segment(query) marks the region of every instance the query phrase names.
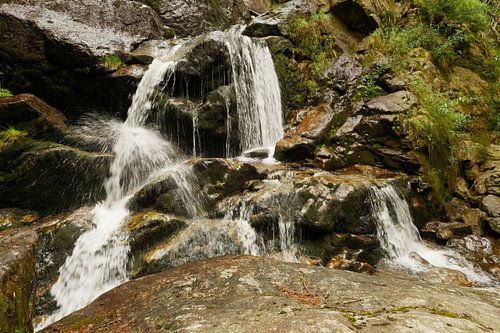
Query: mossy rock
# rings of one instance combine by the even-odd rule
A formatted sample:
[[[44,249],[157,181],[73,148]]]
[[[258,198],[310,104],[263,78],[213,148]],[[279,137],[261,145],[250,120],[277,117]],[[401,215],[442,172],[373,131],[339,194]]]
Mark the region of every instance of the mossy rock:
[[[35,269],[37,237],[35,232],[28,228],[16,228],[0,232],[0,332],[33,332],[32,322],[35,291],[35,285],[36,273]]]

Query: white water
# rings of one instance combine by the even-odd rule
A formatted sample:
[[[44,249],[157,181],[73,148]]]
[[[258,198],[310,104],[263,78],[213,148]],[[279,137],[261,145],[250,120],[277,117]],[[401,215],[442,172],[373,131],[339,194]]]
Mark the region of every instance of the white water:
[[[272,155],[274,148],[279,139],[283,137],[283,128],[281,95],[279,83],[270,51],[264,41],[254,40],[249,37],[241,35],[241,27],[236,26],[226,32],[215,36],[222,39],[227,46],[231,59],[232,73],[237,99],[237,108],[240,137],[240,145],[243,152],[263,148],[269,149]]]
[[[129,249],[126,232],[122,229],[128,215],[127,203],[131,196],[153,175],[157,175],[160,171],[165,170],[176,180],[182,198],[192,200],[192,196],[186,195],[191,191],[186,168],[181,166],[174,147],[154,131],[143,127],[151,106],[151,99],[156,88],[165,78],[169,79],[173,75],[176,63],[167,58],[162,60],[154,60],[138,86],[128,113],[128,119],[123,123],[114,122],[109,125],[113,132],[116,140],[113,147],[114,157],[110,167],[110,177],[105,181],[106,200],[94,207],[93,228],[81,236],[77,241],[72,254],[61,268],[59,278],[52,288],[51,292],[60,308],[38,326],[38,330],[85,306],[103,293],[119,285],[127,280],[127,273],[126,269]],[[173,48],[170,55],[176,52],[177,48]],[[188,207],[197,207],[192,202]]]
[[[179,187],[179,192],[190,214],[195,217],[199,211],[193,192],[189,170],[183,167],[174,147],[156,132],[144,127],[156,88],[165,80],[170,80],[175,73],[176,62],[173,57],[182,45],[175,47],[161,60],[155,59],[140,82],[128,112],[128,117],[124,123],[112,122],[106,125],[112,133],[114,158],[110,167],[110,177],[105,181],[106,199],[94,208],[93,228],[79,238],[72,253],[61,268],[59,278],[51,290],[59,308],[35,329],[38,330],[85,306],[102,294],[127,280],[127,265],[129,248],[126,233],[123,228],[129,214],[126,202],[147,182],[165,172],[172,176]],[[270,53],[265,43],[241,35],[237,28],[221,34],[230,54],[237,100],[241,145],[242,150],[268,148],[272,155],[275,144],[283,135],[281,100],[279,85]],[[254,255],[260,254],[256,241],[257,236],[254,229],[249,225],[249,213],[240,215],[236,228],[240,248],[246,253]],[[196,155],[197,119],[193,117],[193,153]],[[284,239],[288,244],[289,225],[280,223],[284,230]],[[229,156],[229,138],[226,144],[226,152]],[[230,135],[230,117],[228,117],[228,130]]]
[[[381,243],[381,247],[386,253],[390,261],[397,266],[415,271],[422,271],[426,270],[430,267],[424,264],[418,257],[422,258],[430,265],[436,267],[446,268],[462,272],[471,281],[487,283],[491,280],[483,273],[475,269],[472,264],[464,259],[456,252],[450,249],[431,249],[422,242],[418,230],[412,220],[410,209],[407,202],[403,198],[401,194],[393,186],[389,185],[381,188],[372,187],[370,201],[374,215],[377,221],[377,236]]]

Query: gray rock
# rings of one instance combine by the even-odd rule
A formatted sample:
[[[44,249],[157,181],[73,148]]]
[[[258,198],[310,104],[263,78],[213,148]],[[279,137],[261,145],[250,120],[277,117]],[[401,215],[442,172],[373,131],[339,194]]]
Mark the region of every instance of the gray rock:
[[[236,23],[242,23],[244,18],[248,16],[248,10],[242,1],[236,1],[226,0],[218,1],[202,0],[198,1],[182,0],[160,0],[159,12],[164,23],[172,29],[177,37],[195,36],[207,32],[215,30],[223,30]]]
[[[433,284],[404,278],[400,273],[396,276],[388,273],[373,275],[358,274],[346,271],[279,262],[268,258],[244,256],[233,256],[195,262],[154,275],[130,281],[107,293],[85,308],[72,314],[42,331],[60,333],[90,329],[94,332],[152,331],[157,332],[177,331],[182,332],[197,330],[201,332],[266,332],[271,327],[278,327],[285,332],[400,332],[410,329],[417,332],[448,332],[451,328],[457,332],[481,332],[485,329],[494,330],[498,323],[498,305],[495,294],[484,290],[452,287],[443,283]]]
[[[401,113],[409,110],[418,103],[417,98],[411,93],[407,91],[397,91],[399,92],[392,93],[388,95],[377,97],[367,102],[366,105],[367,109],[371,112],[378,113]]]
[[[17,62],[25,63],[36,61],[40,67],[49,67],[53,65],[74,68],[95,64],[95,58],[107,53],[130,52],[134,46],[147,39],[163,37],[163,28],[158,18],[152,9],[134,1],[124,0],[106,0],[102,1],[88,0],[77,1],[43,0],[35,4],[29,1],[14,1],[18,3],[5,3],[0,6],[0,15],[4,23],[4,30],[0,39],[0,48],[3,54]]]
[[[490,226],[495,232],[500,233],[500,197],[493,195],[488,195],[483,198],[481,205],[481,209],[487,213],[489,217],[487,220]]]

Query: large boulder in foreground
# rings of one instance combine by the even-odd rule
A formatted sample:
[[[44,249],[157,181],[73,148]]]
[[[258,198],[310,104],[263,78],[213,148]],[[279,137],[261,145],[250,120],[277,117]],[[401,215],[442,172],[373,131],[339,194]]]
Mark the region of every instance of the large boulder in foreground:
[[[36,233],[28,228],[16,228],[0,232],[0,332],[33,332],[32,321],[35,291],[35,284],[36,274],[35,269],[37,238]]]
[[[457,289],[447,286],[426,284],[413,280],[407,280],[387,274],[372,276],[325,268],[285,263],[262,257],[238,256],[219,258],[191,263],[157,274],[131,281],[103,295],[87,307],[76,312],[42,331],[47,332],[211,332],[399,332],[407,331],[418,332],[476,332],[493,331],[500,323],[498,317],[498,301],[494,295],[485,290]]]

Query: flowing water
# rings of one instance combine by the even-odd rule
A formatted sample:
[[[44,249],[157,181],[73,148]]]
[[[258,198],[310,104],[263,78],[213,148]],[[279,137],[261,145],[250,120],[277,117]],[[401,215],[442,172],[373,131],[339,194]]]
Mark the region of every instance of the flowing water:
[[[174,177],[179,187],[182,198],[192,200],[190,184],[187,180],[190,171],[183,165],[174,147],[156,132],[143,126],[151,106],[151,98],[156,88],[166,77],[167,81],[174,74],[176,62],[167,58],[153,61],[139,85],[128,112],[128,117],[124,123],[113,122],[109,124],[115,141],[112,150],[115,155],[110,167],[110,177],[105,181],[106,200],[94,208],[93,228],[78,239],[72,254],[61,268],[59,279],[50,290],[58,305],[58,310],[36,329],[42,328],[72,312],[88,304],[101,294],[117,286],[127,280],[128,245],[126,232],[122,230],[129,213],[127,203],[131,196],[154,175],[164,170]],[[179,47],[171,49],[170,55],[174,54]],[[187,207],[197,207],[193,201]]]
[[[269,157],[273,155],[276,142],[284,136],[283,129],[281,95],[279,83],[271,54],[265,42],[241,35],[241,27],[236,26],[224,33],[214,34],[214,38],[220,38],[226,45],[230,54],[233,80],[236,93],[238,120],[240,139],[240,147],[243,152],[262,148],[269,149]]]
[[[190,169],[184,166],[175,148],[155,131],[144,126],[152,106],[155,90],[164,81],[168,82],[175,74],[176,62],[173,57],[183,44],[179,44],[171,49],[165,57],[153,61],[137,88],[125,122],[100,122],[99,127],[110,133],[112,144],[103,139],[104,146],[111,146],[114,157],[110,167],[110,177],[105,181],[106,199],[93,209],[93,228],[79,238],[72,253],[61,268],[58,280],[50,290],[59,308],[35,329],[41,329],[88,304],[100,295],[126,281],[129,246],[127,242],[127,234],[123,227],[129,214],[126,203],[142,186],[165,173],[174,178],[179,188],[179,192],[189,213],[194,217],[199,211],[199,205],[194,197]],[[241,146],[242,151],[264,147],[269,149],[271,156],[276,143],[283,135],[279,84],[270,53],[265,43],[241,35],[237,28],[218,34],[217,38],[222,38],[230,53],[234,85],[236,90]],[[228,219],[227,228],[222,224],[215,229],[219,235],[231,229],[235,231],[238,247],[242,252],[254,255],[259,255],[255,232],[248,222],[249,216],[242,214],[237,220]],[[193,153],[196,154],[196,142],[199,137],[197,130],[197,116],[193,120]],[[216,247],[223,243],[213,245],[214,241],[208,241],[209,249],[214,249],[214,255],[226,253],[227,249]],[[226,142],[226,154],[230,156],[229,137],[231,131],[229,109],[227,104],[228,124],[228,138]],[[200,238],[198,230],[206,230],[198,227],[192,229],[196,239]],[[285,231],[283,237],[289,234]]]
[[[386,253],[390,262],[397,266],[415,271],[422,271],[426,270],[430,267],[437,267],[446,268],[459,271],[466,275],[469,280],[482,283],[489,283],[490,279],[486,275],[476,268],[469,262],[456,252],[450,249],[432,249],[424,244],[416,227],[413,222],[409,206],[407,202],[399,191],[390,185],[380,188],[374,186],[371,190],[370,203],[377,222],[377,236],[380,241],[382,248]]]

